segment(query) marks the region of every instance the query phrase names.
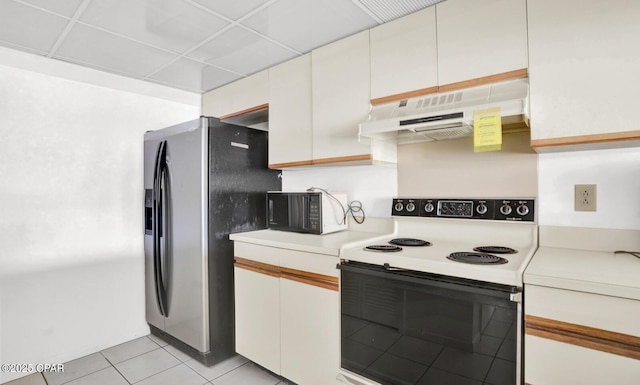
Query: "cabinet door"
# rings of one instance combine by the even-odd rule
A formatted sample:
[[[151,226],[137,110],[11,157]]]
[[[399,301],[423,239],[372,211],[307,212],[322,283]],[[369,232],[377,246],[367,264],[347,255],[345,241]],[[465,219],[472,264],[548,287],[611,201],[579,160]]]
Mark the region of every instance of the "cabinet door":
[[[312,128],[311,91],[311,55],[307,54],[274,67],[269,70],[270,93],[269,98],[269,165],[273,168],[310,164],[312,157]]]
[[[533,385],[540,384],[583,384],[587,385],[610,384],[630,385],[637,384],[640,377],[640,361],[637,354],[637,347],[640,340],[640,301],[591,293],[532,285],[525,285],[525,339],[524,344],[525,354],[525,382]]]
[[[269,103],[269,78],[268,71],[265,70],[208,92],[202,95],[202,114],[206,116],[223,117],[241,112],[259,106]]]
[[[369,145],[358,142],[358,124],[367,119],[370,105],[369,31],[365,31],[312,51],[313,142],[313,159],[352,160],[356,158],[370,159],[371,149]]]
[[[336,379],[339,369],[339,343],[340,339],[339,318],[339,292],[282,278],[280,284],[281,306],[281,361],[282,375],[296,383],[307,385],[324,385],[337,383]]]
[[[241,268],[235,267],[235,299],[236,351],[242,355],[275,373],[280,375],[280,300],[279,278]]]
[[[604,2],[572,0],[561,1],[545,0],[528,0],[530,67],[531,134],[533,142],[543,139],[614,133],[639,129],[636,122],[637,100],[635,85],[640,84],[640,49],[635,37],[640,36],[640,24],[637,19],[640,12],[640,1],[617,0]]]
[[[437,63],[436,20],[435,7],[430,7],[423,10],[384,24],[370,30],[371,80],[371,100],[413,91],[420,90],[437,86]]]
[[[503,73],[528,67],[527,38],[526,0],[449,0],[436,5],[438,50],[438,71],[439,85],[443,85]]]

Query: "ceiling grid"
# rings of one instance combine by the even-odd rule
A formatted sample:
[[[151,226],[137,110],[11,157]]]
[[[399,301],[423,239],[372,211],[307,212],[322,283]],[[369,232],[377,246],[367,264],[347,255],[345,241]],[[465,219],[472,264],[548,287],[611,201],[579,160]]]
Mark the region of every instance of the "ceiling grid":
[[[2,0],[0,4],[0,45],[19,50],[100,70],[198,93],[205,92],[298,56],[305,54],[316,48],[430,6],[442,0],[139,0],[133,1],[121,0]]]

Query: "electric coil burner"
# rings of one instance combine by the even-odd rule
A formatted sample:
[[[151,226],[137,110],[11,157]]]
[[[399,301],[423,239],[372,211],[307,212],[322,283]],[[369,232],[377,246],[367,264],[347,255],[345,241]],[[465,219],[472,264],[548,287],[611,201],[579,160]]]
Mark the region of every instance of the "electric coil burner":
[[[381,244],[383,245],[370,245],[363,248],[367,251],[384,252],[398,252],[402,250],[402,248],[397,246],[391,245]]]
[[[497,256],[490,254],[485,253],[469,252],[453,252],[446,258],[453,261],[460,262],[470,264],[476,264],[480,265],[487,264],[491,265],[500,264],[504,264],[508,263],[508,260],[502,257]]]
[[[414,247],[431,246],[430,242],[419,239],[413,238],[395,238],[391,240],[390,239],[389,243],[394,245],[403,246]]]
[[[493,254],[514,254],[518,251],[514,249],[509,247],[501,246],[481,246],[473,248],[474,251]]]

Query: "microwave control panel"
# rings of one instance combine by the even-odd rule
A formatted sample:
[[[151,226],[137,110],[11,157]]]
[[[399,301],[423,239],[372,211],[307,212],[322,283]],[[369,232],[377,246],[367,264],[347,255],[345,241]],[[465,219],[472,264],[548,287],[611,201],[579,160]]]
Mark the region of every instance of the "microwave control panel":
[[[309,194],[309,229],[313,232],[320,232],[322,229],[321,207],[322,203],[320,194]]]

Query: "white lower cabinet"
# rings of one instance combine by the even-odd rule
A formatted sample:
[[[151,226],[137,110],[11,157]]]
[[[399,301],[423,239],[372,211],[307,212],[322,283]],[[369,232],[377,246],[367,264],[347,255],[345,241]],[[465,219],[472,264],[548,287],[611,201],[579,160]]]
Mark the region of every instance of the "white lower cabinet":
[[[635,385],[639,383],[640,375],[640,321],[640,301],[597,294],[533,285],[525,285],[525,336],[524,341],[525,383],[532,385],[559,385],[570,384],[593,385],[609,384],[624,385]]]
[[[337,257],[245,243],[236,241],[234,245],[235,251],[235,292],[236,348],[237,352],[267,369],[300,385],[323,385],[338,384],[336,379],[339,369],[339,348],[340,339],[338,273],[336,267]]]
[[[241,268],[235,267],[235,312],[236,334],[236,351],[244,356],[275,373],[280,373],[280,300],[279,278]]]
[[[339,364],[339,337],[340,333],[338,316],[339,302],[339,292],[282,278],[280,284],[281,316],[281,365],[282,375],[300,385],[323,385],[335,383]]]

